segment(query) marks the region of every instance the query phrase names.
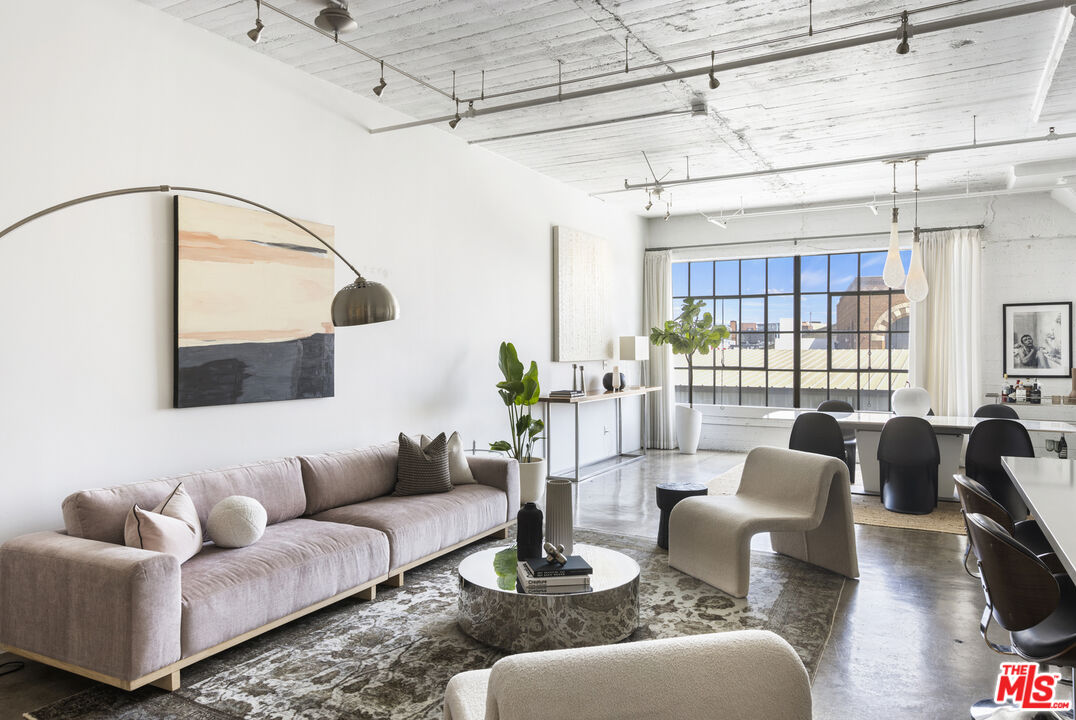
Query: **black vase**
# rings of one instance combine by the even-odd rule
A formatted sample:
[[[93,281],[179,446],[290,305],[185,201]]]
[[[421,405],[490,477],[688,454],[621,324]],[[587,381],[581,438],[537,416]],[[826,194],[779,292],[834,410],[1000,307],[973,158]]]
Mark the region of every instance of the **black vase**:
[[[605,374],[602,380],[604,388],[608,391],[613,391],[612,381],[613,375],[611,372]],[[626,381],[624,373],[619,373],[620,377],[620,390],[626,389]]]
[[[539,558],[543,555],[542,541],[543,537],[543,512],[532,502],[527,502],[519,511],[517,515],[517,558],[521,560]]]

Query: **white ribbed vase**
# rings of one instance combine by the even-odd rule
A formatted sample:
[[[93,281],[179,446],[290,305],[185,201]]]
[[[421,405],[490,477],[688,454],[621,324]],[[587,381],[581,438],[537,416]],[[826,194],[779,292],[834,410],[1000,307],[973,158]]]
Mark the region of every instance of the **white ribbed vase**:
[[[546,525],[545,540],[554,545],[563,545],[565,555],[571,554],[573,550],[573,483],[569,480],[555,479],[547,481],[546,488],[546,500],[545,509]]]

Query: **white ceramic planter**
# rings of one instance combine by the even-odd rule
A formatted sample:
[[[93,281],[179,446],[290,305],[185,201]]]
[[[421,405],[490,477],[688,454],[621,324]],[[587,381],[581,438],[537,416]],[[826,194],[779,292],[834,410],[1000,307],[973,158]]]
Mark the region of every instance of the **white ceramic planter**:
[[[677,405],[675,413],[677,443],[681,454],[696,454],[701,434],[703,412],[684,405]]]
[[[534,502],[540,506],[544,504],[546,481],[546,461],[542,458],[537,458],[530,462],[520,462],[520,503]]]

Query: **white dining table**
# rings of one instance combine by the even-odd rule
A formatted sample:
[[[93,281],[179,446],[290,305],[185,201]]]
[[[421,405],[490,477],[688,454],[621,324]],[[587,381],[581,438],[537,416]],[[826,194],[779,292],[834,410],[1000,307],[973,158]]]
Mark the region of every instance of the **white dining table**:
[[[878,443],[883,426],[895,414],[884,412],[829,412],[837,421],[841,428],[855,431],[861,479],[865,492],[880,493],[879,472],[877,458]],[[976,425],[990,419],[967,416],[927,416],[922,418],[931,424],[937,436],[941,458],[939,469],[938,496],[943,499],[953,499],[955,487],[953,476],[960,471],[964,436],[969,435]],[[1017,419],[1029,432],[1046,432],[1058,434],[1076,433],[1076,426],[1064,422]],[[811,409],[788,409],[772,411],[763,416],[768,419],[793,421],[801,414],[816,411]]]
[[[1076,524],[1072,523],[1073,512],[1076,508],[1076,462],[1068,459],[1009,457],[1002,457],[1002,465],[1036,520],[1038,525],[1055,551],[1070,577],[1076,578]]]

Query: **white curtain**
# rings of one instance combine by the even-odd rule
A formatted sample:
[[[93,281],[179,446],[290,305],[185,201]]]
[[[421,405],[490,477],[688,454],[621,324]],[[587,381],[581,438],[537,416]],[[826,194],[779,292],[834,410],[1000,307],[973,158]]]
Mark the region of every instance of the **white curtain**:
[[[912,303],[910,324],[911,350],[909,382],[913,385],[926,389],[931,397],[936,415],[970,416],[981,403],[980,371],[981,367],[980,339],[981,327],[981,239],[979,229],[959,229],[920,235],[922,258],[929,287],[928,297],[918,303]]]
[[[650,345],[646,385],[661,385],[662,391],[650,394],[649,440],[648,446],[661,449],[676,448],[674,420],[674,392],[673,361],[670,347],[666,345],[659,347]],[[644,258],[644,334],[649,335],[650,328],[663,326],[666,321],[672,318],[672,281],[670,252],[646,252]]]

